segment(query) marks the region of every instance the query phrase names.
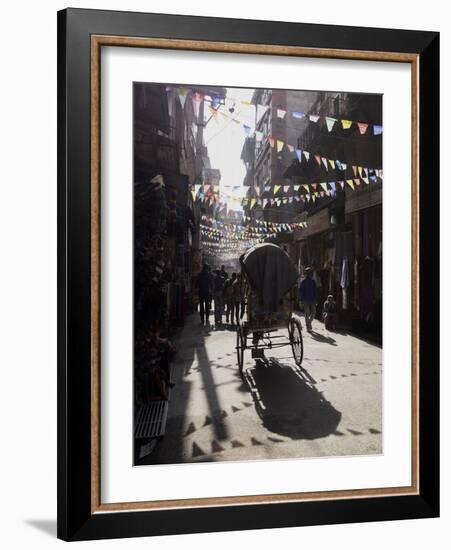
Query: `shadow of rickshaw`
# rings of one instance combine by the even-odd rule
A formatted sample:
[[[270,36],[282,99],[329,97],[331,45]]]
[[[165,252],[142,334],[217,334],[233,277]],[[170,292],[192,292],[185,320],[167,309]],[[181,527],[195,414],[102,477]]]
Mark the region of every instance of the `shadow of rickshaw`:
[[[259,361],[252,367],[246,369],[244,376],[254,400],[256,410],[264,425],[269,431],[294,439],[315,439],[327,436],[335,432],[341,419],[341,413],[334,408],[314,386],[311,378],[305,369],[297,369],[291,365],[282,363],[272,358],[265,361]]]

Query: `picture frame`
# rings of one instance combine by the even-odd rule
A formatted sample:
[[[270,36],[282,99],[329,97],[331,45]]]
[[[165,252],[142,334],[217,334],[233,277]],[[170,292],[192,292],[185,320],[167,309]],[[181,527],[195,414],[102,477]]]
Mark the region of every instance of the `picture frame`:
[[[153,14],[76,9],[67,9],[58,13],[58,537],[64,540],[82,540],[358,522],[435,517],[439,515],[439,256],[439,33],[431,32]],[[300,57],[395,62],[411,64],[412,135],[411,140],[412,164],[412,320],[412,482],[410,486],[308,493],[293,493],[150,502],[122,502],[104,505],[100,498],[100,211],[100,51],[104,46]]]

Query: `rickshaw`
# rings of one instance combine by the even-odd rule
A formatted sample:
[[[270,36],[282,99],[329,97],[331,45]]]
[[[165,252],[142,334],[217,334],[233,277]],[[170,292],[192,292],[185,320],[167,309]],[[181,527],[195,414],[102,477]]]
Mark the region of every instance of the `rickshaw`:
[[[240,257],[242,294],[244,298],[246,318],[238,322],[236,333],[236,349],[239,372],[243,374],[245,350],[251,350],[253,358],[264,359],[264,350],[290,346],[296,366],[301,367],[303,359],[303,343],[301,318],[295,311],[297,303],[297,270],[286,252],[273,243],[262,243],[253,247]],[[287,328],[287,334],[280,334],[280,329]]]

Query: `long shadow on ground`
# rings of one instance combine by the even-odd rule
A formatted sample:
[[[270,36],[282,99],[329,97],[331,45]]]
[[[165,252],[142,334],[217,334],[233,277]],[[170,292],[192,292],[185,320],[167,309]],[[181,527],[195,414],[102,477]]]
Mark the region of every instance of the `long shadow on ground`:
[[[244,376],[254,399],[256,409],[266,428],[270,431],[295,439],[314,439],[326,436],[335,432],[341,419],[341,413],[335,409],[311,383],[311,377],[289,365],[271,360],[257,362],[255,366],[246,370]]]

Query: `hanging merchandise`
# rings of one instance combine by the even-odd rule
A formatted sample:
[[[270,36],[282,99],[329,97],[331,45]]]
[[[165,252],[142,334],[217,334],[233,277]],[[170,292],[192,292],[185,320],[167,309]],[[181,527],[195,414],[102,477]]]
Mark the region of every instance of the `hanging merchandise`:
[[[341,276],[340,285],[342,289],[342,306],[343,310],[348,310],[348,298],[347,291],[349,284],[349,277],[348,260],[347,256],[343,258],[342,265],[342,271]]]
[[[178,96],[183,110],[185,105],[185,104],[188,92],[189,92],[189,89],[188,88],[180,87],[177,89]]]
[[[360,310],[359,295],[359,267],[358,260],[359,259],[355,258],[354,267],[354,306],[356,310]]]

